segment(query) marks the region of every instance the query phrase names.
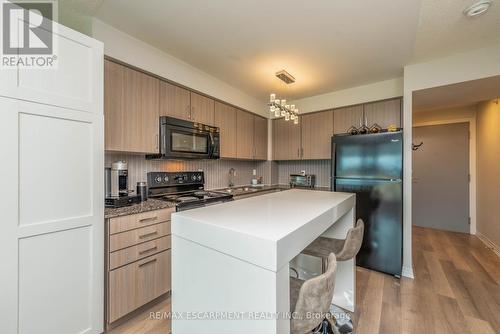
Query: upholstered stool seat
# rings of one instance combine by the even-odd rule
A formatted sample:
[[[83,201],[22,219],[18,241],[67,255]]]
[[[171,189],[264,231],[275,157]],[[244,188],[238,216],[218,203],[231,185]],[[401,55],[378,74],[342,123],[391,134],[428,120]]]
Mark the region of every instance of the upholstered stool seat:
[[[329,311],[334,292],[337,263],[335,256],[332,252],[328,257],[328,265],[327,270],[323,274],[305,281],[296,278],[290,277],[290,309],[294,315],[291,321],[291,334],[303,334],[310,333],[321,325],[326,315]],[[319,314],[324,316],[311,316],[311,314]]]
[[[336,256],[337,261],[346,261],[355,257],[361,248],[364,231],[364,222],[359,218],[355,227],[350,229],[347,234],[346,239],[337,239],[324,237],[320,237],[313,241],[307,248],[302,251],[302,254],[305,254],[321,258],[323,266],[323,272],[325,271],[329,254],[333,252]]]

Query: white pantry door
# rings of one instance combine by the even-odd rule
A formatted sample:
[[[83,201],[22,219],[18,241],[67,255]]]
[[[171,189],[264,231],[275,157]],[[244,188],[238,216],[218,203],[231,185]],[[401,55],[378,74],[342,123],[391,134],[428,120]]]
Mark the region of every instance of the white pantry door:
[[[54,37],[57,45],[58,69],[15,69],[8,72],[0,68],[0,216],[0,332],[8,334],[68,334],[99,333],[103,332],[104,232],[103,166],[104,162],[103,123],[103,48],[102,43],[58,24]]]

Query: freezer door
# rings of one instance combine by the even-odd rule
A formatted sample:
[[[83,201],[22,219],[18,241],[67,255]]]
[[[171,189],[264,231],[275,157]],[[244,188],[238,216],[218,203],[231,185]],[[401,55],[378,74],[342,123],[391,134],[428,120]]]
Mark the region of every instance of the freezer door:
[[[401,180],[391,181],[352,179],[335,179],[335,185],[336,191],[356,193],[356,217],[364,220],[365,226],[365,232],[362,247],[356,259],[358,265],[370,269],[394,275],[401,276],[402,264],[402,184]]]
[[[402,145],[403,141],[402,132],[395,132],[393,133],[386,133],[348,136],[344,135],[340,136],[334,136],[332,139],[332,154],[333,160],[332,172],[334,177],[349,178],[397,179],[402,179]]]

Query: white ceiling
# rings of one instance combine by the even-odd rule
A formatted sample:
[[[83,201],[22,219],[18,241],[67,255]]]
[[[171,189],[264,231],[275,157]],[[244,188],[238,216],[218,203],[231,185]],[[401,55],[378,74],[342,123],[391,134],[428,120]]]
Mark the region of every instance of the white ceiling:
[[[414,56],[411,63],[416,63],[427,60],[465,51],[467,50],[489,46],[500,42],[500,0],[494,0],[494,3],[486,13],[476,18],[467,18],[462,13],[464,9],[468,7],[478,0],[422,0]]]
[[[413,104],[413,111],[417,112],[455,107],[460,106],[474,104],[483,101],[496,99],[500,98],[500,75],[492,77],[455,84],[415,91],[412,98]]]
[[[461,11],[473,1],[469,0],[388,0],[366,1],[316,0],[303,1],[295,0],[251,1],[207,0],[104,0],[96,14],[97,18],[182,60],[222,80],[261,100],[267,100],[270,91],[296,99],[402,76],[404,65],[442,55],[484,46],[500,40],[500,0],[482,17],[472,20],[464,18]],[[296,77],[296,83],[287,87],[274,77],[274,73],[284,68]]]

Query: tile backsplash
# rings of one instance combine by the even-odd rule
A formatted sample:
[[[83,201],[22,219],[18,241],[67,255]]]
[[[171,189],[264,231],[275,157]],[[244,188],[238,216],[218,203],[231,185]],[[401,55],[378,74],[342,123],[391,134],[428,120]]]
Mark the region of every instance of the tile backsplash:
[[[303,160],[301,161],[281,161],[277,162],[278,170],[278,184],[289,184],[289,174],[298,174],[302,171],[305,171],[306,174],[312,174],[316,175],[316,187],[330,187],[330,180],[331,160]]]
[[[219,160],[146,160],[144,155],[125,154],[117,153],[105,153],[105,166],[110,167],[112,162],[119,160],[124,160],[128,163],[129,179],[129,189],[134,190],[138,181],[147,181],[147,172],[160,171],[194,171],[203,170],[205,174],[205,189],[220,189],[228,186],[229,180],[229,169],[234,168],[236,172],[235,181],[236,186],[248,185],[253,177],[252,172],[255,168],[257,176],[263,176],[263,184],[283,184],[287,185],[289,182],[289,174],[300,173],[303,169],[308,174],[316,174],[316,185],[320,187],[329,187],[330,183],[330,160],[288,161],[265,161]]]
[[[119,160],[124,160],[128,163],[129,181],[129,189],[135,190],[137,181],[147,181],[147,172],[160,171],[166,171],[170,172],[179,171],[194,171],[203,170],[205,174],[205,189],[215,189],[227,187],[229,182],[229,169],[234,168],[236,172],[235,177],[235,185],[237,186],[250,184],[253,177],[252,173],[255,168],[257,176],[262,176],[265,184],[272,184],[272,162],[268,161],[257,161],[219,160],[146,160],[144,155],[140,155],[113,153],[106,153],[105,158],[105,166],[110,167],[112,162]],[[277,171],[274,178],[277,180]]]

